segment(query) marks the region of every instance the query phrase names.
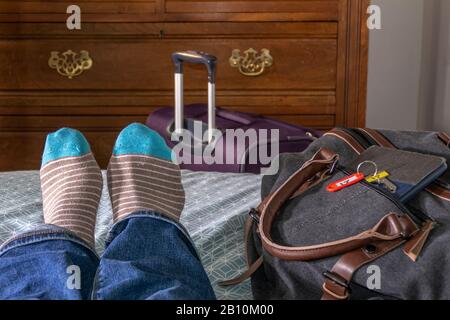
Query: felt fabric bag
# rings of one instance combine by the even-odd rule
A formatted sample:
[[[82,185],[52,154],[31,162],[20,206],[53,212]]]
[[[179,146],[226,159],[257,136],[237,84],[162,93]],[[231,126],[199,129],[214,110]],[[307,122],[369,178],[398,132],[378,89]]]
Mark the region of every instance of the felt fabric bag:
[[[246,227],[247,255],[249,263],[249,270],[240,277],[223,284],[236,284],[251,275],[253,292],[256,299],[321,299],[330,300],[365,299],[450,299],[450,209],[449,170],[442,174],[442,167],[437,180],[435,175],[433,183],[424,188],[431,180],[421,185],[422,190],[403,200],[363,181],[335,193],[328,192],[326,188],[331,182],[343,179],[348,173],[341,168],[353,168],[368,148],[375,146],[392,149],[399,149],[440,157],[450,162],[449,136],[441,133],[420,132],[378,131],[367,129],[334,129],[313,143],[304,153],[280,155],[278,175],[264,177],[262,187],[262,202],[257,208],[252,210]],[[394,164],[399,161],[394,157],[390,160]],[[416,163],[417,168],[424,164]]]

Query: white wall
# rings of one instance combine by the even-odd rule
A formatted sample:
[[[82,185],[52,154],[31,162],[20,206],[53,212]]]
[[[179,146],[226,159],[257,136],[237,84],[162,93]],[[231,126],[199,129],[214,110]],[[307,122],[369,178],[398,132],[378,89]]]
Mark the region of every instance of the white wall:
[[[429,121],[420,124],[423,129],[445,131],[450,132],[450,0],[433,0],[437,3],[434,7],[435,18],[434,20],[435,24],[434,33],[435,43],[433,47],[435,48],[434,55],[430,56],[434,68],[430,69],[431,76],[433,79],[433,89],[429,91],[428,102],[422,106],[421,114],[431,113],[431,116],[423,117]]]
[[[382,11],[382,30],[375,30],[370,32],[367,126],[377,128],[436,130],[450,131],[450,0],[372,0],[372,3],[380,6]]]
[[[421,73],[423,14],[424,0],[373,0],[372,3],[381,6],[382,30],[370,30],[369,55],[369,69],[367,107],[367,127],[379,128],[416,129],[418,121],[420,79]]]

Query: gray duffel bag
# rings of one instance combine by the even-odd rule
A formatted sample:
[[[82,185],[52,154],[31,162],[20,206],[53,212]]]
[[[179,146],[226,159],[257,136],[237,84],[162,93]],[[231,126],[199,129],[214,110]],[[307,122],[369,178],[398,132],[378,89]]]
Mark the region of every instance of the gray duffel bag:
[[[423,132],[405,132],[365,129],[333,129],[315,142],[302,154],[281,154],[278,160],[279,170],[276,175],[264,177],[262,187],[262,203],[251,211],[246,227],[248,270],[239,278],[224,282],[224,285],[236,284],[251,276],[254,299],[312,299],[335,300],[358,299],[450,299],[450,174],[449,170],[430,181],[412,198],[402,201],[386,192],[363,181],[335,193],[327,191],[328,184],[346,177],[348,172],[341,168],[355,168],[355,163],[370,147],[386,151],[400,149],[409,152],[412,158],[418,153],[437,156],[444,162],[450,163],[449,136],[443,133]],[[407,167],[413,176],[427,165],[428,161]],[[392,157],[390,169],[404,166],[399,159]]]

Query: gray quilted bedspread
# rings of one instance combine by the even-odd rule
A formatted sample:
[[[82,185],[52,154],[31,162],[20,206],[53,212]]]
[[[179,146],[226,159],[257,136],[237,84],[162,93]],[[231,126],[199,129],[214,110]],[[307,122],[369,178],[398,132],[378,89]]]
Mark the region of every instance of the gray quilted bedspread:
[[[249,280],[237,286],[223,288],[216,285],[220,280],[232,278],[244,270],[246,266],[244,258],[243,237],[243,228],[248,209],[257,205],[260,200],[260,176],[241,174],[207,173],[192,172],[184,171],[183,176],[183,183],[186,190],[187,203],[182,215],[181,221],[189,232],[196,246],[215,291],[218,299],[252,299]],[[43,223],[41,194],[40,190],[39,175],[37,171],[0,173],[0,244],[12,236]],[[105,186],[97,218],[96,235],[97,240],[96,249],[100,255],[103,251],[105,238],[110,227],[112,214],[107,188]]]

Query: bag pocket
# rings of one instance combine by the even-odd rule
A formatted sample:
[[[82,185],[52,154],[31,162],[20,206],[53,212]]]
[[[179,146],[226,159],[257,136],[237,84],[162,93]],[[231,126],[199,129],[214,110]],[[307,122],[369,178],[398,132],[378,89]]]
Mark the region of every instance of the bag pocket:
[[[272,236],[275,242],[288,246],[310,246],[339,240],[357,235],[372,228],[386,215],[392,213],[406,213],[399,205],[371,186],[361,183],[346,188],[334,193],[326,191],[328,184],[343,178],[348,174],[338,171],[327,180],[290,201],[283,207],[272,228]]]

